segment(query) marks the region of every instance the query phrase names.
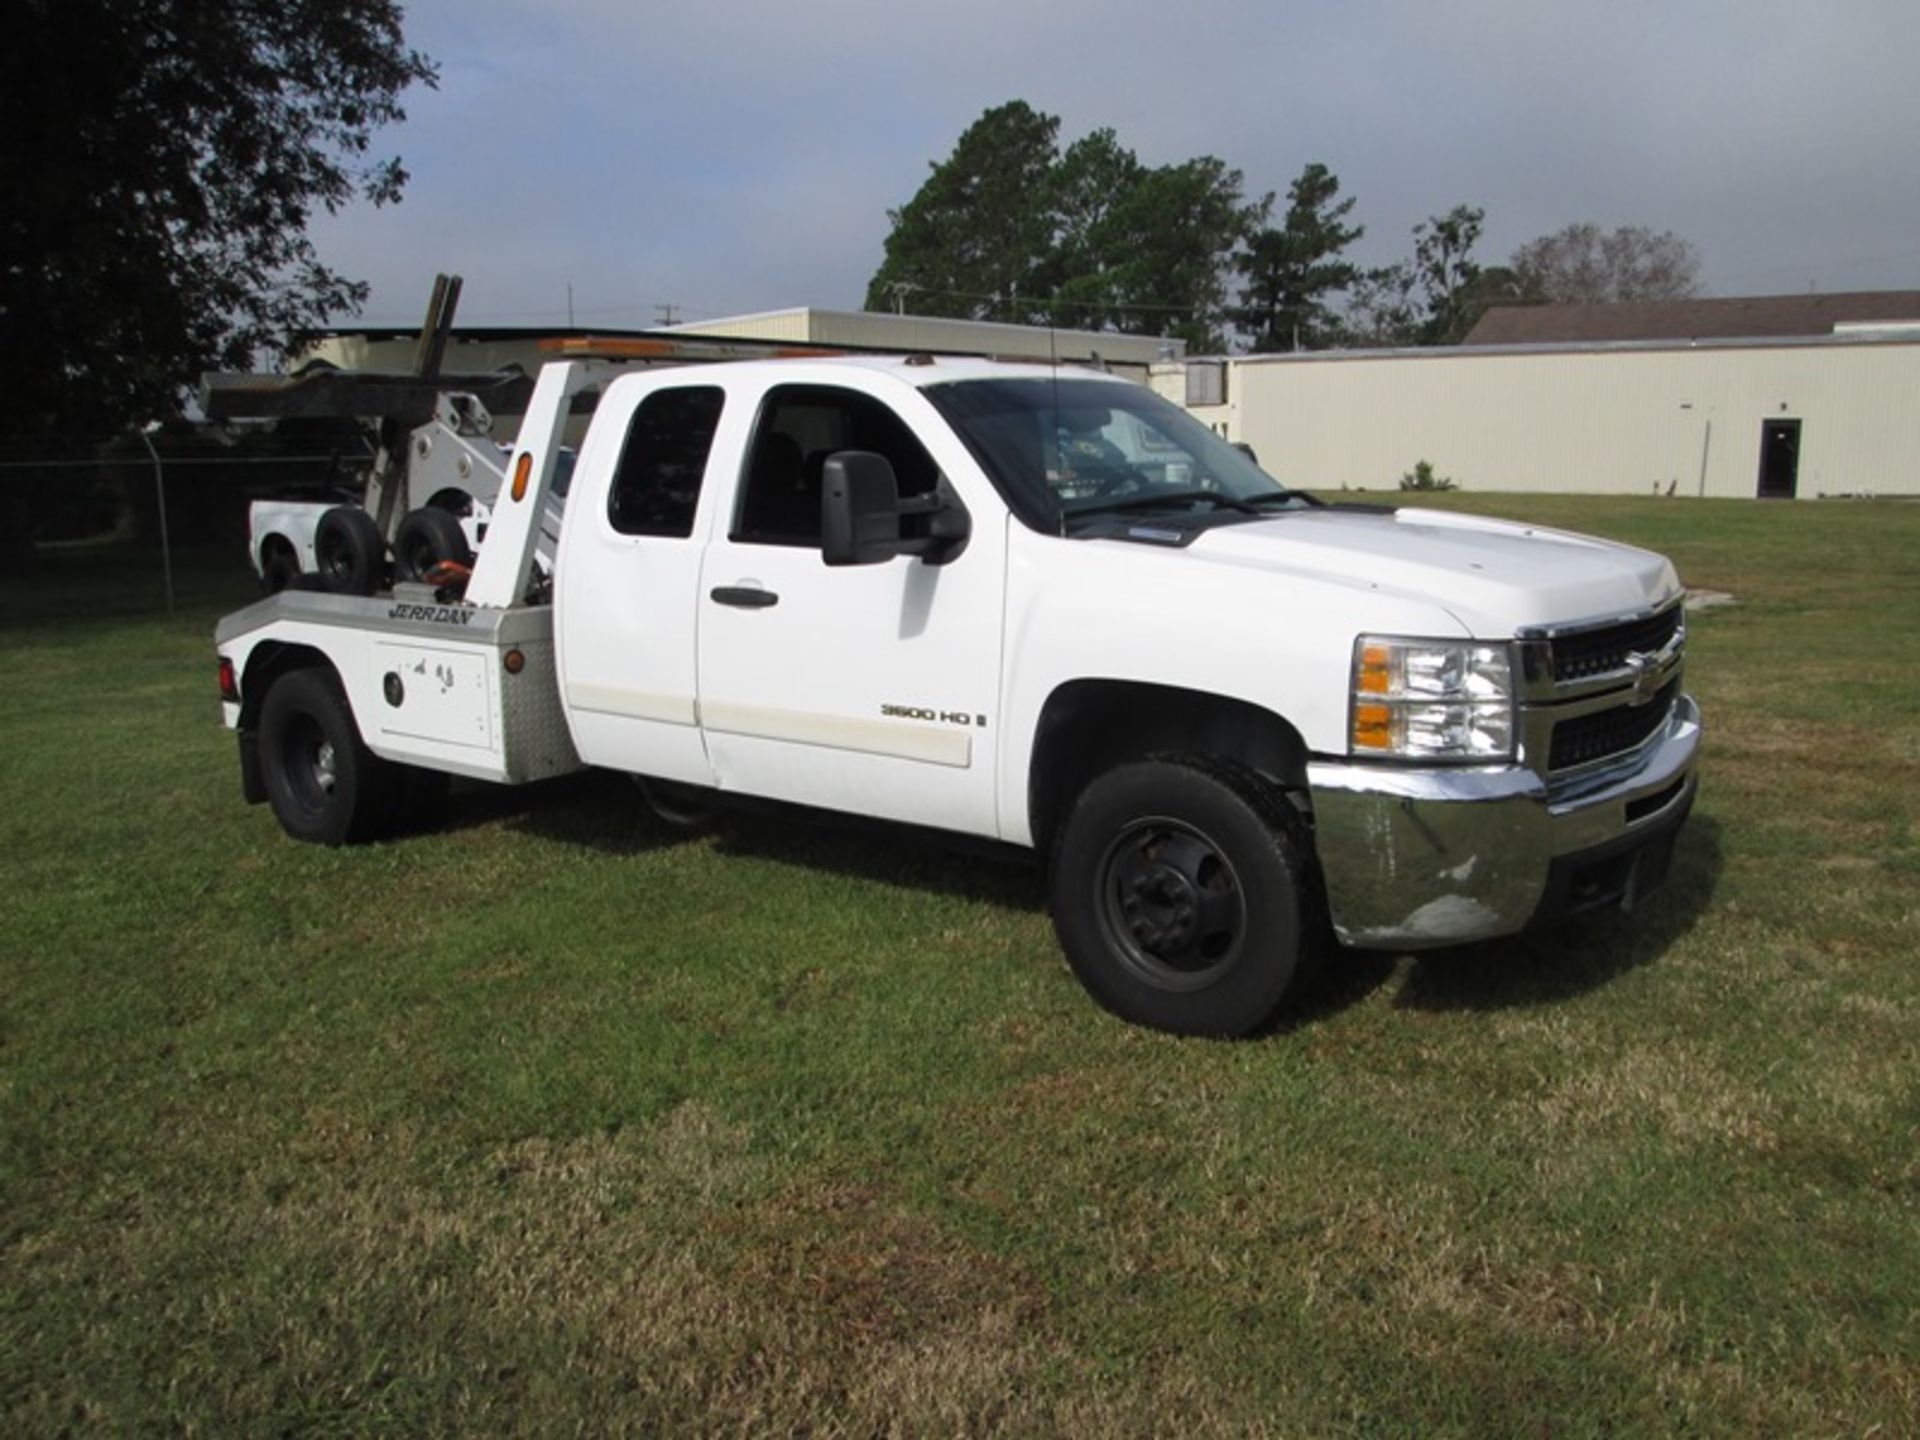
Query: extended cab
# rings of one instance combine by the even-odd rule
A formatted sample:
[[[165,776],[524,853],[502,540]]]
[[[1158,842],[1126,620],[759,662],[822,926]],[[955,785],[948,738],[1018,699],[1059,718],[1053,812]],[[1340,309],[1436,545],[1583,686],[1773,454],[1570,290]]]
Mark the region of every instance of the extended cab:
[[[1046,856],[1055,926],[1071,966],[1098,1000],[1124,1017],[1175,1031],[1224,1034],[1256,1029],[1280,1006],[1322,933],[1366,947],[1428,947],[1503,935],[1574,908],[1635,902],[1657,882],[1695,793],[1700,714],[1683,687],[1683,588],[1661,556],[1573,534],[1437,511],[1336,507],[1286,489],[1178,408],[1133,383],[1082,371],[923,357],[740,362],[601,377],[577,362],[543,370],[470,581],[366,596],[287,591],[227,617],[217,630],[226,723],[239,731],[244,787],[298,837],[333,843],[376,836],[401,815],[426,771],[514,784],[588,767],[995,837]],[[576,391],[605,379],[574,470],[550,570],[534,562],[562,427]]]

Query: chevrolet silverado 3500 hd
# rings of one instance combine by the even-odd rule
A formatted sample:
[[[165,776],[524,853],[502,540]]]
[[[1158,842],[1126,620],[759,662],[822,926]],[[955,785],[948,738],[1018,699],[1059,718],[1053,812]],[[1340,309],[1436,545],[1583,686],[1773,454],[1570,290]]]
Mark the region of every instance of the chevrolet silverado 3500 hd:
[[[1683,685],[1684,595],[1671,564],[1656,554],[1571,534],[1447,512],[1332,506],[1286,489],[1180,409],[1128,381],[1072,370],[918,356],[745,362],[617,374],[577,361],[543,369],[470,577],[358,596],[286,590],[225,618],[216,630],[225,724],[238,731],[244,792],[301,839],[333,844],[375,837],[400,817],[420,771],[523,783],[587,767],[993,837],[1045,856],[1055,928],[1073,970],[1102,1005],[1136,1022],[1185,1033],[1244,1034],[1276,1012],[1325,928],[1349,946],[1421,948],[1499,936],[1572,909],[1634,902],[1657,883],[1695,794],[1700,715]],[[535,562],[561,431],[576,391],[600,386],[549,566]]]

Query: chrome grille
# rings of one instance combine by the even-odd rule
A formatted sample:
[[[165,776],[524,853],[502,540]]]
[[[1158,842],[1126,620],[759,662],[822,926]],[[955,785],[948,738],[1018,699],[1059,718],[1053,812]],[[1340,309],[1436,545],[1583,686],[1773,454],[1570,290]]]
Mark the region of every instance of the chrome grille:
[[[1557,684],[1577,681],[1624,668],[1633,653],[1650,654],[1660,652],[1683,626],[1683,608],[1677,604],[1660,613],[1619,624],[1555,636],[1552,641],[1552,675]]]
[[[1630,751],[1644,743],[1664,725],[1680,692],[1680,677],[1676,674],[1643,706],[1624,703],[1561,720],[1553,728],[1548,761],[1549,770],[1555,772],[1581,767]]]

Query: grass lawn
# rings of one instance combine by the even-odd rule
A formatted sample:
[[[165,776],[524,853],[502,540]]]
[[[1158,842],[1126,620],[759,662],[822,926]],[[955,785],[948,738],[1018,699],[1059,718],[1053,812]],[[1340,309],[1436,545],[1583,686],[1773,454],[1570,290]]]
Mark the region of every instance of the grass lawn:
[[[157,614],[158,569],[122,556],[54,555],[38,582],[0,597],[0,1412],[6,1432],[741,1431],[754,1433],[1915,1434],[1920,1407],[1920,505],[1466,496],[1438,501],[1588,530],[1666,550],[1690,583],[1739,597],[1694,619],[1689,675],[1709,723],[1703,793],[1662,896],[1640,915],[1418,958],[1349,954],[1294,1022],[1253,1043],[1187,1042],[1124,1027],[1083,996],[1054,946],[1036,874],[922,838],[743,816],[692,838],[660,827],[621,782],[577,779],[522,793],[460,790],[440,831],[340,853],[295,844],[239,796],[232,740],[216,723],[211,625],[251,594],[240,566],[183,562],[179,614]]]

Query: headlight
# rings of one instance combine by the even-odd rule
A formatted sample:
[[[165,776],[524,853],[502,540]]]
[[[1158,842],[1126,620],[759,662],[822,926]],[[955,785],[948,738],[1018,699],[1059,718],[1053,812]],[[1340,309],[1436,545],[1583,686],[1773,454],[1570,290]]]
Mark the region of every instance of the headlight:
[[[1504,644],[1416,640],[1363,634],[1356,642],[1353,659],[1350,746],[1354,755],[1452,760],[1510,760],[1514,752],[1513,670],[1510,647]]]

